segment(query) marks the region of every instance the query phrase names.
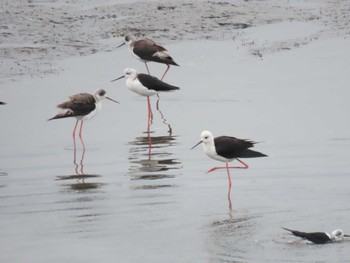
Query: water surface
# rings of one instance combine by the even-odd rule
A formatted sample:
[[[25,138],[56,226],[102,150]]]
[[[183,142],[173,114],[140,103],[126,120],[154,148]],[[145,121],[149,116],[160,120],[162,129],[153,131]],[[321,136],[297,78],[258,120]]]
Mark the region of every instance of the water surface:
[[[309,231],[329,231],[339,227],[350,233],[349,180],[349,122],[346,114],[349,110],[348,65],[344,59],[350,52],[348,39],[332,39],[317,42],[301,48],[269,54],[261,58],[250,54],[232,42],[183,42],[167,46],[182,67],[171,68],[165,80],[170,83],[182,87],[180,91],[160,95],[159,110],[156,106],[157,98],[152,96],[153,118],[149,135],[147,131],[147,100],[130,92],[123,81],[110,83],[109,81],[121,75],[124,68],[130,66],[144,72],[144,65],[132,58],[125,48],[108,53],[99,53],[87,57],[66,59],[62,63],[63,72],[41,78],[25,77],[13,82],[1,83],[0,98],[8,103],[0,108],[1,128],[0,173],[1,262],[10,262],[183,262],[344,262],[348,260],[349,242],[328,245],[290,244],[294,239],[282,230],[281,226]],[[227,199],[227,178],[223,169],[206,175],[206,170],[219,164],[205,155],[200,147],[190,150],[204,129],[211,130],[216,136],[225,134],[258,141],[256,149],[270,156],[265,158],[246,160],[251,167],[247,170],[235,170],[231,172],[233,183],[231,194],[232,210]],[[45,121],[56,113],[55,106],[77,92],[93,92],[98,88],[105,88],[109,96],[120,101],[120,106],[104,100],[102,111],[84,126],[85,151],[79,146],[74,152],[71,134],[76,120],[72,119]],[[151,73],[159,77],[166,68],[162,65],[150,64]]]

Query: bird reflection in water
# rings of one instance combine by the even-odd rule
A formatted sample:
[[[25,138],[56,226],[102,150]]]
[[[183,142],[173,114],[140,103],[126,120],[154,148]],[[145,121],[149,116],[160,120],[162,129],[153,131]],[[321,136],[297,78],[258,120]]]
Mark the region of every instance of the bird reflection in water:
[[[152,142],[151,131],[150,129],[153,122],[153,114],[151,106],[149,97],[147,97],[148,105],[149,109],[148,113],[147,128],[147,132],[148,146],[148,150],[149,160],[151,160],[151,158],[152,152],[151,154],[152,146]],[[162,121],[162,123],[166,125],[168,129],[168,134],[171,138],[172,134],[172,128],[170,124],[167,121],[165,117],[165,116],[160,108],[160,98],[159,94],[155,94],[157,95],[156,109],[159,113]]]
[[[69,219],[69,224],[64,227],[64,233],[73,233],[84,237],[88,237],[94,234],[94,230],[95,222],[100,220],[105,214],[104,209],[101,210],[100,200],[106,199],[103,189],[104,183],[98,182],[89,182],[95,178],[101,177],[101,175],[97,174],[86,173],[86,167],[84,164],[84,160],[86,156],[86,151],[82,150],[81,152],[74,149],[73,164],[73,173],[68,175],[57,176],[56,180],[60,182],[60,190],[59,192],[61,197],[57,205],[59,210],[66,211],[61,214]]]
[[[159,113],[163,123],[164,124],[168,127],[168,133],[170,137],[172,134],[172,128],[171,126],[167,121],[165,117],[165,116],[161,110],[159,105],[160,101],[160,98],[158,93],[157,96],[156,108]]]
[[[137,137],[128,144],[131,145],[129,158],[130,166],[129,171],[133,180],[154,180],[174,178],[176,176],[172,173],[169,171],[179,169],[183,166],[180,161],[173,157],[173,155],[170,151],[170,148],[176,144],[176,140],[175,136],[151,136],[151,132],[148,128],[146,136]],[[172,184],[146,184],[136,188],[151,189],[163,187],[172,187]]]
[[[70,180],[74,180],[74,183],[66,184],[64,184],[64,186],[68,186],[70,190],[79,191],[91,190],[100,188],[104,185],[102,183],[90,182],[86,182],[85,179],[92,178],[101,177],[101,175],[95,174],[89,174],[84,172],[84,162],[85,154],[86,150],[84,148],[82,151],[79,160],[77,157],[77,150],[78,149],[74,148],[74,155],[73,160],[74,170],[74,174],[61,176],[57,176],[57,180],[64,181]]]
[[[75,173],[78,175],[82,175],[83,177],[84,173],[84,170],[83,172],[84,167],[83,160],[84,162],[85,153],[85,149],[83,149],[80,161],[78,164],[77,160],[76,155],[77,150],[75,146],[74,149],[74,156],[73,163],[75,167]]]
[[[212,254],[215,259],[214,262],[247,262],[251,251],[251,248],[246,246],[244,241],[247,240],[251,241],[256,229],[256,220],[261,216],[253,216],[245,211],[235,211],[235,215],[231,212],[228,218],[218,218],[207,225],[208,233],[205,243],[207,247],[208,253]]]

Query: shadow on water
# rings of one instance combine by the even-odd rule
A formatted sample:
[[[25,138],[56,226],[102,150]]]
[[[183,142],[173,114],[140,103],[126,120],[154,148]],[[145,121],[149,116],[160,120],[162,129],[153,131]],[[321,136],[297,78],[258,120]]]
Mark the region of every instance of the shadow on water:
[[[258,218],[258,216],[235,215],[233,210],[231,210],[227,219],[214,221],[208,225],[209,231],[208,244],[213,258],[215,258],[215,261],[222,262],[247,262],[247,255],[248,251],[251,251],[251,248],[245,246],[241,246],[238,244],[248,244],[241,240],[251,240],[254,232],[255,226],[254,220]]]
[[[4,172],[0,172],[0,177],[5,176],[9,175],[8,174]],[[0,184],[0,189],[6,187],[6,184]]]
[[[101,175],[97,174],[89,174],[85,172],[84,171],[85,166],[84,168],[85,149],[83,150],[79,159],[78,161],[77,156],[77,151],[75,147],[74,150],[74,156],[73,160],[74,168],[74,174],[59,176],[56,177],[56,180],[68,182],[68,181],[73,180],[73,184],[72,182],[63,184],[63,186],[64,186],[71,190],[76,191],[84,191],[97,189],[101,188],[104,184],[103,183],[93,182],[86,182],[86,179],[101,177]]]

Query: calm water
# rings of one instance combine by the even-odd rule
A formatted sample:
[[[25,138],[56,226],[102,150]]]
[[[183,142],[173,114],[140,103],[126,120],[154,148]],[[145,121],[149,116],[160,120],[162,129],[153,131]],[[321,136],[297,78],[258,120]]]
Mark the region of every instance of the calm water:
[[[339,227],[350,233],[349,150],[350,142],[348,113],[350,109],[347,81],[349,67],[342,58],[349,54],[349,40],[340,42],[326,41],[291,51],[267,55],[263,59],[249,55],[231,42],[185,42],[167,47],[182,67],[170,69],[166,82],[182,87],[180,91],[160,95],[159,110],[156,106],[157,97],[152,97],[153,118],[149,137],[147,133],[147,108],[146,99],[130,92],[123,81],[109,83],[110,80],[120,76],[124,68],[132,66],[141,71],[145,70],[143,65],[132,58],[126,49],[88,57],[67,59],[59,65],[65,70],[56,75],[20,79],[15,82],[2,81],[0,91],[0,99],[9,103],[0,109],[1,126],[0,175],[1,262],[150,262],[348,262],[349,242],[324,246],[289,243],[294,239],[281,230],[281,226],[310,231],[329,231]],[[227,179],[224,170],[205,175],[206,170],[219,163],[206,157],[201,148],[189,150],[199,139],[199,133],[205,129],[211,130],[215,136],[225,134],[259,141],[255,148],[270,157],[248,160],[251,169],[232,171],[231,211],[227,197]],[[45,121],[56,113],[55,106],[71,95],[80,92],[92,92],[98,88],[105,88],[109,96],[120,101],[120,105],[104,101],[102,111],[84,126],[85,152],[80,147],[74,152],[71,134],[76,120],[72,119]],[[166,67],[150,64],[151,73],[159,77]]]

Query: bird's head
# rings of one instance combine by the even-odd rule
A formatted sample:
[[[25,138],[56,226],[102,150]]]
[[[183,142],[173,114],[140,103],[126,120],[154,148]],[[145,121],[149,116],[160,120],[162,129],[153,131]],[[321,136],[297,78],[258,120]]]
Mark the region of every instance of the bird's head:
[[[104,99],[107,99],[116,103],[120,103],[119,102],[106,96],[106,91],[103,89],[98,89],[94,94],[94,96],[96,100],[96,101],[100,101]]]
[[[207,144],[212,142],[213,140],[213,136],[211,132],[206,130],[202,132],[200,136],[201,140],[195,145],[190,149],[193,149],[198,146],[198,145],[202,143]]]
[[[136,70],[132,68],[126,68],[123,75],[115,79],[111,80],[111,82],[113,82],[123,78],[130,79],[136,79],[137,75],[138,74]]]
[[[341,241],[345,238],[343,237],[350,237],[350,235],[348,235],[344,234],[343,230],[339,229],[335,229],[337,230],[333,230],[330,235],[332,241]]]
[[[126,35],[128,36],[125,36],[125,42],[129,47],[131,44],[131,43],[136,41],[137,40],[136,37],[130,35]]]
[[[124,77],[127,79],[134,79],[136,78],[138,73],[137,72],[135,69],[131,68],[126,68],[124,71]]]
[[[213,136],[211,132],[206,130],[202,132],[201,135],[201,141],[205,144],[211,142],[213,140]]]
[[[136,37],[128,35],[126,37],[125,35],[124,42],[122,43],[118,46],[116,47],[118,48],[126,44],[129,48],[131,44],[137,40]]]

